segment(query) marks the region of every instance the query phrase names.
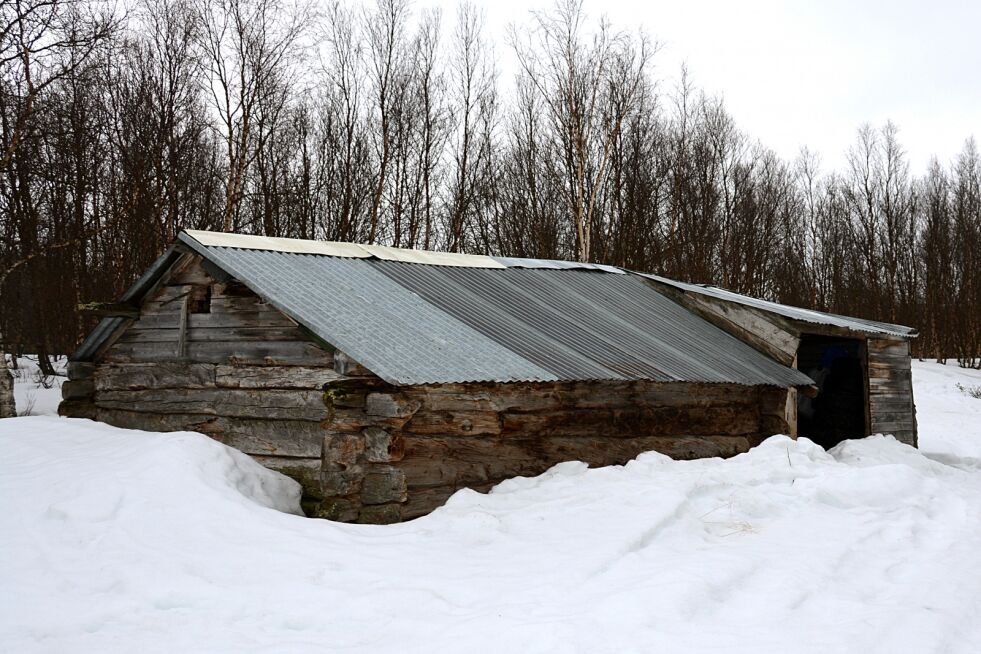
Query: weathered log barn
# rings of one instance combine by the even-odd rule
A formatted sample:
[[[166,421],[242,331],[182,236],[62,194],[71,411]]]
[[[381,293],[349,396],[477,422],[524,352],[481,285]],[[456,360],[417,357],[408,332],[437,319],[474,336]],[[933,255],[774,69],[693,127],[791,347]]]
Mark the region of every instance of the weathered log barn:
[[[580,459],[594,466],[621,463],[651,449],[679,458],[735,455],[775,433],[819,435],[832,428],[837,439],[894,429],[905,441],[916,443],[907,349],[912,330],[773,305],[757,308],[750,298],[594,264],[435,253],[384,247],[185,231],[116,304],[99,308],[105,317],[72,356],[60,413],[148,431],[192,430],[208,434],[301,481],[307,514],[346,521],[393,522],[427,514],[462,486],[484,491],[507,477],[538,474],[557,462]],[[828,418],[860,400],[865,422]],[[854,367],[837,361],[858,358],[862,383],[855,389]]]

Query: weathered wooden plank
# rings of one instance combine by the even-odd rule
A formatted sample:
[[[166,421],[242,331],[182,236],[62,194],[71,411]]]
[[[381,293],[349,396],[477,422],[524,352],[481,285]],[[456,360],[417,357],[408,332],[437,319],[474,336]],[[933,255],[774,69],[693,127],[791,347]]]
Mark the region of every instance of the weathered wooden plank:
[[[779,323],[776,316],[768,315],[749,307],[712,298],[681,293],[680,300],[688,307],[714,324],[755,348],[768,354],[785,365],[791,365],[795,359],[800,340],[798,334],[786,325]]]
[[[870,338],[867,342],[868,351],[870,356],[877,356],[884,353],[909,356],[909,342],[905,340],[881,339],[874,339]]]
[[[63,417],[72,418],[81,418],[93,420],[98,420],[98,408],[88,399],[80,400],[66,400],[61,402],[58,407],[58,414]]]
[[[278,366],[233,366],[219,365],[217,369],[216,380],[218,386],[234,388],[298,388],[321,389],[324,384],[333,383],[343,378],[330,367]]]
[[[151,414],[121,409],[98,409],[100,420],[119,427],[152,431],[196,431],[251,455],[320,458],[324,432],[318,422],[283,419],[269,420],[213,416],[199,413],[187,414]]]
[[[190,313],[188,325],[191,330],[202,328],[250,328],[269,327],[288,328],[293,327],[297,325],[280,312],[267,311],[253,311],[214,313]],[[176,329],[179,325],[179,313],[170,312],[158,314],[143,314],[138,321],[134,322],[132,327],[140,330],[155,329]]]
[[[292,325],[272,327],[190,327],[186,333],[187,342],[216,341],[230,342],[241,341],[263,342],[268,341],[306,341],[302,329]],[[125,332],[118,341],[122,343],[146,342],[151,343],[178,343],[180,335],[180,328],[146,328],[136,323]]]
[[[266,365],[328,365],[332,363],[332,356],[311,343],[292,341],[250,342],[246,341],[225,342],[221,341],[196,341],[188,344],[187,359],[197,362]],[[174,346],[166,343],[117,343],[104,355],[104,361],[112,363],[162,362],[175,360]]]
[[[97,365],[92,362],[86,362],[70,361],[67,365],[66,370],[68,379],[72,380],[89,379],[95,372]]]
[[[190,296],[184,296],[181,302],[181,310],[179,320],[179,325],[176,344],[176,354],[178,358],[182,359],[186,358],[188,338],[188,314],[189,310]]]
[[[869,376],[869,384],[870,388],[889,388],[893,387],[902,388],[911,386],[911,379],[909,371],[896,371],[894,375],[880,376]]]
[[[411,496],[415,488],[434,486],[467,486],[496,481],[519,475],[537,475],[560,461],[583,460],[593,466],[622,464],[647,451],[659,451],[675,458],[686,459],[710,456],[730,456],[749,450],[750,444],[746,438],[725,436],[697,437],[659,437],[649,436],[615,439],[608,439],[600,436],[508,439],[504,438],[432,438],[404,435],[403,440],[404,456],[396,465],[405,472]]]
[[[189,260],[181,266],[175,269],[168,281],[168,285],[211,285],[215,280],[200,266],[200,256],[195,256],[194,260]]]
[[[179,362],[164,362],[160,363],[103,364],[94,373],[96,390],[136,390],[158,388],[207,388],[216,386],[216,368],[214,364]]]
[[[95,385],[93,379],[77,379],[75,380],[68,380],[63,382],[61,388],[62,400],[85,400],[91,397],[95,389]]]
[[[286,419],[319,421],[328,418],[321,391],[295,389],[291,390],[216,389],[195,389],[100,390],[95,391],[94,402],[98,407],[108,409],[120,409],[143,413],[176,413],[271,419]]]
[[[904,392],[884,393],[869,393],[869,403],[873,406],[878,406],[884,404],[903,402],[909,403],[913,401],[913,394],[908,391]]]
[[[879,350],[868,350],[868,357],[870,361],[884,362],[910,360],[908,345],[904,343],[901,348],[896,347],[892,347]]]
[[[260,311],[279,312],[274,306],[265,302],[257,296],[228,296],[217,294],[212,296],[211,303],[211,313],[249,311]]]
[[[757,403],[759,389],[742,386],[719,384],[662,384],[643,382],[626,384],[586,383],[558,383],[493,385],[485,384],[451,384],[428,386],[417,389],[405,389],[408,395],[421,398],[429,409],[437,411],[537,411],[576,408],[584,409],[633,407],[638,405],[659,406],[747,406]]]
[[[896,435],[897,433],[906,435],[913,432],[913,426],[909,421],[905,422],[874,423],[871,430],[873,434],[879,433]]]
[[[184,284],[176,284],[163,286],[158,289],[148,301],[161,305],[179,304],[179,301],[190,294],[195,286]]]
[[[406,433],[421,434],[465,434],[474,436],[492,434],[500,434],[502,430],[501,418],[499,413],[494,411],[457,411],[453,412],[429,410],[413,416],[402,428]]]
[[[889,371],[895,370],[898,371],[909,371],[912,367],[909,359],[893,361],[876,361],[870,359],[868,363],[869,376],[882,376],[890,374]]]
[[[284,419],[272,420],[254,420],[225,417],[217,417],[197,426],[194,430],[207,434],[225,444],[251,455],[319,458],[322,451],[324,429],[316,422]]]
[[[571,410],[567,411],[538,412],[525,414],[503,413],[502,434],[507,435],[535,434],[539,436],[568,435],[600,435],[615,438],[641,433],[662,436],[682,433],[691,434],[727,434],[734,435],[754,433],[759,430],[759,416],[756,411],[742,407],[701,407],[689,409],[674,407],[649,407],[642,406],[627,410],[594,409],[588,412]]]

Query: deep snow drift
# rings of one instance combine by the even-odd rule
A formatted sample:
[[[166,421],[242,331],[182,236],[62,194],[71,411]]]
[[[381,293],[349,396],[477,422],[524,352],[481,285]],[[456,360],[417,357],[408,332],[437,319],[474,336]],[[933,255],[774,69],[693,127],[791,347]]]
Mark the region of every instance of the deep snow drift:
[[[622,467],[589,470],[579,463],[563,463],[538,478],[507,481],[487,495],[462,490],[440,511],[407,524],[382,527],[334,524],[295,516],[297,485],[201,434],[156,434],[121,430],[85,421],[43,417],[0,420],[0,650],[16,652],[324,651],[717,652],[979,652],[981,645],[981,402],[954,387],[981,385],[981,373],[915,363],[914,374],[923,453],[881,436],[843,444],[827,453],[808,441],[774,437],[749,453],[732,459],[677,462],[651,452]]]

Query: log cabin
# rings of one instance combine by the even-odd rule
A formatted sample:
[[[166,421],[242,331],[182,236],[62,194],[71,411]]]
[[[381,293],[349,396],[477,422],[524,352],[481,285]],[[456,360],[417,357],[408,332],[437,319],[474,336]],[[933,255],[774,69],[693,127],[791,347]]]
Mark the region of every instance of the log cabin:
[[[188,230],[114,304],[92,309],[104,317],[71,357],[59,413],[149,431],[193,430],[208,435],[301,482],[306,514],[348,522],[389,523],[425,516],[461,487],[484,491],[508,477],[538,474],[561,461],[580,460],[594,466],[621,464],[651,449],[679,459],[734,456],[776,433],[840,440],[894,427],[901,439],[916,444],[907,344],[913,330],[811,312],[806,316],[751,306],[744,296],[717,298],[709,290],[599,264],[427,252],[369,245],[298,240]],[[836,381],[859,360],[861,388]],[[851,407],[861,401],[862,426]],[[832,419],[848,405],[848,419]]]

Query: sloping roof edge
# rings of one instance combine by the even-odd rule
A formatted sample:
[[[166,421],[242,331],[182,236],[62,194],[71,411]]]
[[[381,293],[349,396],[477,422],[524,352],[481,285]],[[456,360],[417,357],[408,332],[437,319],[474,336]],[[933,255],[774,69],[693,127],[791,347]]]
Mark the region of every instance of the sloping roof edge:
[[[184,250],[175,242],[166,249],[150,266],[126,291],[120,298],[120,303],[129,304],[141,299],[153,287],[163,274],[184,254]],[[127,318],[117,317],[107,317],[102,319],[70,356],[68,361],[86,361],[96,354],[106,340],[110,338],[113,333],[126,322]]]
[[[634,273],[647,278],[683,291],[734,303],[776,314],[795,321],[843,328],[869,335],[879,335],[903,338],[914,338],[918,336],[918,330],[911,327],[857,318],[786,305],[751,297],[710,285],[692,284],[678,281],[656,275],[644,273]]]

